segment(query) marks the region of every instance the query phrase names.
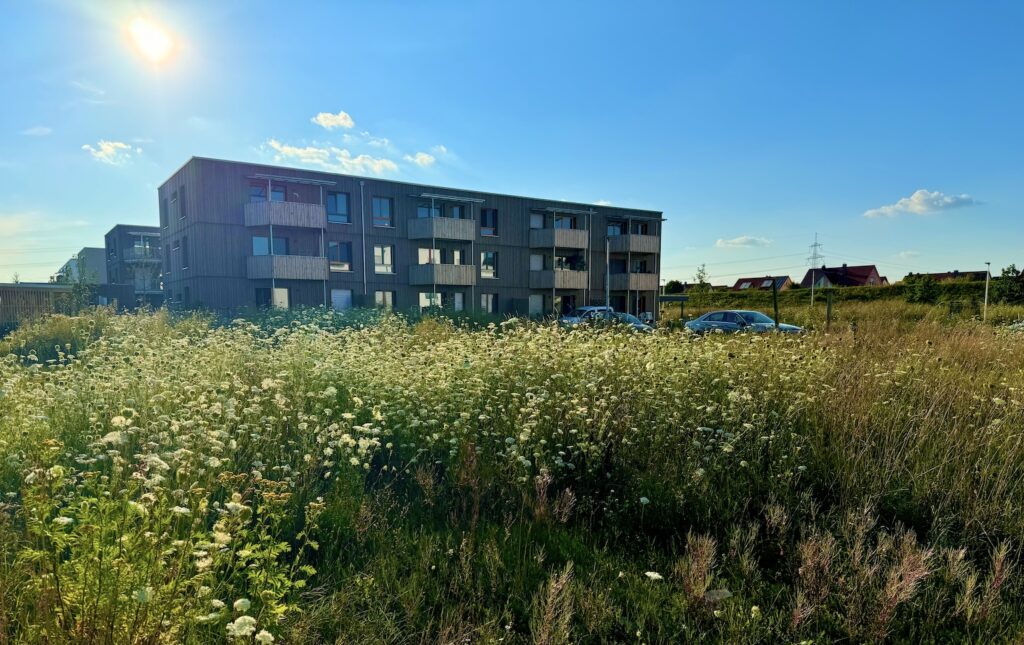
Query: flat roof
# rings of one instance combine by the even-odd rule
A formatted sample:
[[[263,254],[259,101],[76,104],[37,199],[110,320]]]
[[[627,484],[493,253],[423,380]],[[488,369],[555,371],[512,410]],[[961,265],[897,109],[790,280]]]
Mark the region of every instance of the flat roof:
[[[161,185],[161,187],[193,161],[207,161],[237,165],[256,166],[273,169],[283,169],[297,172],[310,173],[332,177],[340,177],[352,180],[379,181],[416,187],[426,189],[467,192],[518,199],[567,204],[592,208],[601,208],[634,211],[640,213],[647,213],[660,219],[664,219],[662,211],[613,205],[602,205],[556,199],[528,196],[465,188],[449,187],[378,177],[354,175],[290,166],[272,165],[261,162],[252,162],[223,159],[193,155],[173,172]],[[284,175],[279,179],[286,180]]]

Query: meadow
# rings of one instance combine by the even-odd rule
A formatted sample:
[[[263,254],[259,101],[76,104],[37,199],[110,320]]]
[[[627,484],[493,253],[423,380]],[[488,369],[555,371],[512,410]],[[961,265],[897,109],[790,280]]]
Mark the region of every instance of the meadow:
[[[805,335],[694,336],[669,329],[646,334],[509,321],[485,323],[313,310],[217,323],[201,316],[174,317],[165,312],[118,315],[102,309],[27,325],[0,343],[0,640],[35,643],[612,643],[1018,642],[1024,635],[1024,585],[1019,571],[1024,539],[1024,331],[1009,324],[1018,311],[997,311],[996,325],[947,315],[940,306],[879,302],[844,305],[827,334],[821,309],[789,308],[783,316],[816,329]]]

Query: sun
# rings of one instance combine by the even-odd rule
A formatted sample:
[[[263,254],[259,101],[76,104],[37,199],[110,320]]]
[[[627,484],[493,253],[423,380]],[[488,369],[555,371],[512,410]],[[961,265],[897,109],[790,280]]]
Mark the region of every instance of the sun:
[[[157,64],[165,62],[174,51],[175,43],[170,33],[161,26],[151,21],[141,17],[136,17],[129,25],[128,30],[133,44],[137,52],[145,59],[152,63]]]

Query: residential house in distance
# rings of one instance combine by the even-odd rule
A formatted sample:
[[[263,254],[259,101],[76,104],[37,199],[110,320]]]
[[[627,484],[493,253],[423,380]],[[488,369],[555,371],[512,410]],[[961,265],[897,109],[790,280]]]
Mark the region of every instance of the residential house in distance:
[[[136,304],[158,307],[163,303],[163,294],[161,280],[160,228],[155,226],[128,225],[120,224],[113,227],[105,236],[106,269],[109,283],[115,285],[130,285],[134,290]]]
[[[885,286],[889,284],[886,277],[880,275],[875,265],[848,266],[845,262],[841,267],[823,267],[809,269],[801,282],[802,287],[809,288],[813,284],[815,288],[867,286]]]
[[[51,279],[52,283],[71,283],[80,282],[90,284],[107,284],[107,266],[105,249],[97,247],[87,247],[82,249],[60,267]]]
[[[774,283],[780,292],[793,286],[793,280],[788,276],[764,276],[766,277],[748,278],[742,278],[736,281],[731,290],[736,291],[745,291],[750,290],[757,291],[764,290],[771,291]]]
[[[961,272],[957,270],[947,272],[918,274],[914,273],[907,274],[906,278],[926,277],[938,282],[942,282],[954,280],[959,280],[975,282],[981,282],[991,277],[988,270],[969,271]]]
[[[259,306],[329,306],[339,310],[355,306],[375,306],[407,310],[438,306],[457,311],[541,316],[564,312],[586,304],[604,304],[607,285],[614,309],[634,313],[656,313],[661,253],[662,213],[658,212],[431,186],[307,170],[192,157],[158,189],[165,295],[172,306],[229,309]]]

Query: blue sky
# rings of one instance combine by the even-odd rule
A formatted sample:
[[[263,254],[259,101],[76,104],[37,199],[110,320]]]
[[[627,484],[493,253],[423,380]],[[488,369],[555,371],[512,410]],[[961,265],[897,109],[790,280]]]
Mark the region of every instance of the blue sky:
[[[968,270],[1024,262],[1024,48],[1020,47],[1024,2],[866,2],[566,3],[544,2],[219,2],[7,2],[0,40],[0,279],[44,280],[81,246],[102,246],[102,234],[116,223],[157,223],[156,187],[192,155],[334,169],[451,186],[662,210],[666,216],[663,274],[689,280],[702,262],[716,283],[772,272],[803,276],[809,245],[818,232],[828,264],[875,262],[891,279],[912,271]],[[167,30],[176,44],[169,60],[150,64],[132,46],[126,26],[140,15]]]

